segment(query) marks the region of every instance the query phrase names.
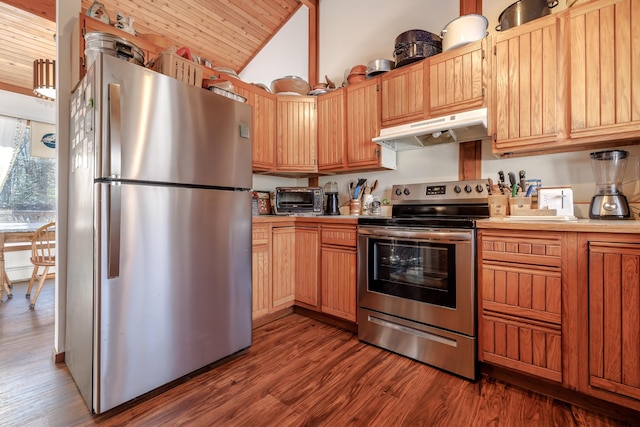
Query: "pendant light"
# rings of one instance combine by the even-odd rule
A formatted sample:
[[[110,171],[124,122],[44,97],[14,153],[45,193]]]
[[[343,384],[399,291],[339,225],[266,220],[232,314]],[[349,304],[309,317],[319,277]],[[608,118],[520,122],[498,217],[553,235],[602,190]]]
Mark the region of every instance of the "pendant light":
[[[34,80],[33,82],[34,92],[37,96],[50,100],[55,100],[56,95],[55,86],[55,60],[41,59],[36,59],[33,66]]]

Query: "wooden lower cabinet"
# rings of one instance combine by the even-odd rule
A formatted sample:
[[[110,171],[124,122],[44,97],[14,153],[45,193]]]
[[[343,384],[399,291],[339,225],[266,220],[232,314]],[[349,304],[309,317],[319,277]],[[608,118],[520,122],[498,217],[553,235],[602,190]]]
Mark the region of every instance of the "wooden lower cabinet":
[[[356,291],[354,285],[356,274],[356,253],[355,249],[351,249],[328,247],[322,247],[322,300],[321,311],[325,313],[339,317],[356,323]]]
[[[301,304],[308,308],[313,308],[317,309],[319,305],[319,270],[318,266],[319,262],[319,234],[317,225],[310,225],[306,226],[296,226],[295,235],[295,304]]]
[[[272,227],[272,230],[272,302],[272,307],[273,311],[284,308],[294,305],[295,293],[295,226]]]
[[[262,324],[270,322],[266,316],[290,308],[294,305],[356,323],[356,232],[358,227],[354,224],[339,224],[293,218],[289,221],[254,222],[252,232],[252,282],[253,320],[261,320]]]
[[[271,266],[270,254],[271,248],[271,228],[269,224],[254,224],[252,230],[252,317],[254,320],[270,313],[272,307]]]
[[[479,235],[479,272],[480,337],[479,360],[557,382],[562,382],[562,237],[557,233],[494,231],[480,230]]]
[[[581,324],[580,347],[580,358],[585,361],[580,377],[580,390],[591,395],[633,408],[640,412],[640,237],[636,235],[610,235],[593,233],[581,236],[581,253],[586,271],[581,271],[579,299],[581,303],[581,317],[586,320]]]
[[[322,291],[321,308],[322,312],[356,323],[357,310],[356,291],[357,282],[356,269],[357,265],[356,248],[356,226],[336,227],[338,226],[322,227],[321,270],[321,277]]]

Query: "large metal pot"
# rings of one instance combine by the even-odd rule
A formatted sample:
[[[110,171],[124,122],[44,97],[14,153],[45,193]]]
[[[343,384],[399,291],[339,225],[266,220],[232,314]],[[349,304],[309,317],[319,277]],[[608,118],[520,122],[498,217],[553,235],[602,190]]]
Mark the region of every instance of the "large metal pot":
[[[478,14],[467,14],[459,17],[448,23],[440,33],[442,40],[442,49],[444,51],[465,45],[469,43],[483,39],[487,35],[488,21],[486,17]]]
[[[376,60],[369,61],[367,65],[366,72],[366,77],[368,78],[391,70],[395,68],[395,63],[387,59],[374,59]]]
[[[93,62],[100,52],[107,54],[105,55],[113,56],[131,63],[142,66],[144,65],[144,52],[134,44],[125,39],[119,37],[109,33],[101,32],[90,32],[85,35],[85,54],[87,57],[87,68]]]
[[[550,14],[552,9],[558,4],[558,0],[519,0],[508,7],[501,13],[498,19],[499,24],[495,27],[496,31],[503,31],[518,26],[522,24]]]
[[[396,67],[400,67],[436,54],[442,52],[442,37],[427,31],[414,29],[402,33],[396,37],[395,42],[394,58]]]

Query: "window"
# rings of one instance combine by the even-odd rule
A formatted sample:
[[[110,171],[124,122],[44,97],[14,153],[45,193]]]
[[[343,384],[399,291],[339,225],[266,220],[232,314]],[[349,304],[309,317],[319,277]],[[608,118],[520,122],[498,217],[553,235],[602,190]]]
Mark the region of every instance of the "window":
[[[28,121],[4,116],[0,116],[0,223],[41,222],[47,222],[55,219],[56,195],[56,159],[31,156],[31,129]]]

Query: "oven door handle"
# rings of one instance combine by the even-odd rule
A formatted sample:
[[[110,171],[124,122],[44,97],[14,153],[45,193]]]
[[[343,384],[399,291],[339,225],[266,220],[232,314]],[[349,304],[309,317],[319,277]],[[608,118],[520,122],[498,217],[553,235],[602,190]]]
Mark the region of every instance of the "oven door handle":
[[[460,241],[471,241],[473,238],[473,231],[469,230],[456,230],[424,229],[389,227],[378,227],[366,228],[360,227],[357,234],[368,236],[374,236],[378,238],[403,238],[417,240]]]

